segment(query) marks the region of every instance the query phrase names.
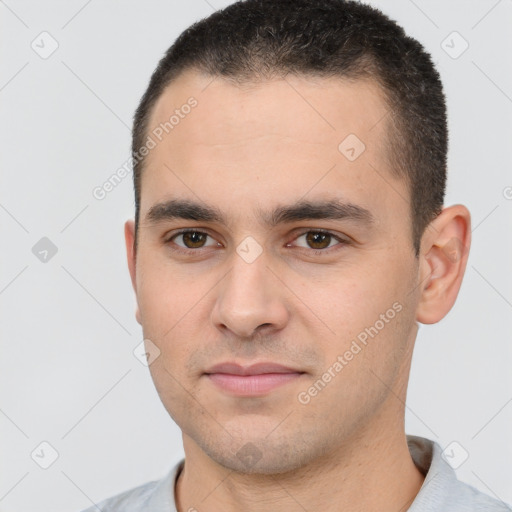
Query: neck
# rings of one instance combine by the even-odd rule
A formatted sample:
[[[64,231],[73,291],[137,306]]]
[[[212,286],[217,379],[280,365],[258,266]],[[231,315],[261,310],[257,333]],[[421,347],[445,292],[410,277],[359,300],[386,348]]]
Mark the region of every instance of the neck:
[[[178,512],[198,511],[211,512],[222,510],[226,512],[246,511],[255,512],[274,510],[284,512],[311,510],[354,512],[364,510],[368,512],[394,512],[407,510],[417,494],[424,480],[424,476],[416,467],[409,452],[402,420],[400,429],[390,430],[381,426],[389,424],[378,414],[374,423],[382,427],[369,434],[360,432],[344,443],[342,448],[331,452],[303,467],[287,473],[274,475],[258,474],[239,474],[220,466],[205,454],[190,437],[184,436],[186,462],[176,484],[176,502]]]

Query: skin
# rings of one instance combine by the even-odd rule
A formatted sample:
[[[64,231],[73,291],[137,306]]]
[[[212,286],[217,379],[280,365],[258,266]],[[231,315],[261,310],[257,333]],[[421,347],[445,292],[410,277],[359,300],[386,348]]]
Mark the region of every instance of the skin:
[[[447,314],[456,299],[465,269],[468,250],[451,253],[446,248],[470,247],[470,214],[463,205],[447,206],[424,232],[419,259],[413,252],[408,184],[391,176],[386,157],[387,107],[379,87],[371,81],[348,82],[338,79],[292,77],[243,86],[188,70],[166,89],[154,108],[150,126],[157,127],[193,95],[199,104],[149,153],[143,173],[138,248],[134,252],[134,222],[125,224],[128,264],[137,300],[137,317],[145,335],[161,352],[149,368],[163,405],[182,430],[186,462],[174,490],[179,511],[261,511],[336,510],[395,511],[407,509],[425,480],[409,456],[404,429],[404,407],[412,353],[419,323],[436,323]],[[297,378],[261,397],[236,397],[216,388],[204,373],[210,366],[227,360],[246,365],[262,361],[276,362],[304,372]],[[371,225],[352,219],[307,219],[268,226],[261,214],[279,206],[333,199],[367,208],[375,220]],[[357,335],[377,322],[397,302],[402,308],[306,405],[298,400],[350,347]],[[166,218],[152,223],[147,217],[152,205],[174,199],[186,199],[218,208],[227,223]],[[352,163],[337,148],[348,134],[355,134],[367,147]],[[250,235],[263,252],[250,264],[235,250]],[[169,239],[183,227],[206,233],[202,247],[181,236]],[[306,236],[317,228],[330,231],[326,249]],[[257,454],[255,465],[237,455],[246,444]]]

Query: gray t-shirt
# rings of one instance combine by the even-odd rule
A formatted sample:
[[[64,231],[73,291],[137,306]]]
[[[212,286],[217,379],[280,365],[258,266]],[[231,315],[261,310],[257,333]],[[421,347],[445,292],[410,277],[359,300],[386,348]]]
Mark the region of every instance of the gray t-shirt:
[[[421,437],[407,435],[408,445],[413,461],[426,477],[422,487],[408,510],[410,512],[511,512],[512,508],[503,502],[490,497],[465,483],[458,480],[453,469],[441,456],[441,448],[437,443]],[[174,488],[175,480],[182,468],[184,461],[182,460],[172,468],[168,474],[160,480],[150,482],[107,499],[82,512],[96,512],[100,510],[104,512],[177,512],[174,497]]]

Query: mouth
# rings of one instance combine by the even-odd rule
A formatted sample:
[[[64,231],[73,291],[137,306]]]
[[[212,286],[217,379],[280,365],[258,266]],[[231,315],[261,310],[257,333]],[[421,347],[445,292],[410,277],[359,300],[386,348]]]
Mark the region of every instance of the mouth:
[[[204,375],[220,390],[234,396],[249,397],[263,396],[280,387],[301,377],[305,372],[292,368],[278,364],[269,362],[264,362],[246,366],[230,362],[226,362],[214,366],[206,371]]]

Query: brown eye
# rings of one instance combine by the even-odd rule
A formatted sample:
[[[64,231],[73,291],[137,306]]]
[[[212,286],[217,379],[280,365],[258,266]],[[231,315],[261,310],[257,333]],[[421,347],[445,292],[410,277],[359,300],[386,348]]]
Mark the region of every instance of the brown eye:
[[[168,240],[175,243],[179,247],[186,249],[197,249],[209,246],[216,245],[214,238],[209,243],[207,238],[211,238],[208,234],[203,232],[191,230],[192,231],[184,231],[177,233]]]
[[[207,235],[203,233],[195,232],[189,232],[183,234],[183,240],[187,248],[195,248],[202,247],[206,240]]]
[[[319,255],[323,252],[331,252],[331,250],[341,249],[345,246],[350,244],[350,241],[328,231],[320,230],[310,230],[308,231],[304,231],[294,240],[293,244],[287,244],[288,247],[299,247],[303,249],[315,250],[318,251],[315,255]]]
[[[311,231],[306,234],[306,240],[309,246],[314,249],[324,249],[330,246],[332,238],[331,234],[321,232],[317,232]]]

